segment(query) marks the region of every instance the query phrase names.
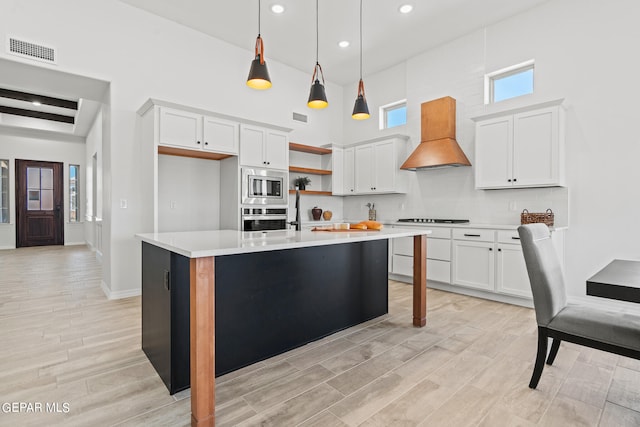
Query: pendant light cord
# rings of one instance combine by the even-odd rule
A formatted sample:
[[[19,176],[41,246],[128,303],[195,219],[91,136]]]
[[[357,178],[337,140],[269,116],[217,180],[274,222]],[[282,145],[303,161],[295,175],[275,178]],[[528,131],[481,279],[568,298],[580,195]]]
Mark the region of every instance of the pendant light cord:
[[[362,8],[363,3],[361,2],[364,0],[360,0],[360,80],[362,80],[362,49],[363,51],[362,42],[362,12],[363,6]]]
[[[258,33],[258,37],[260,37],[261,31],[261,0],[257,0],[259,1],[259,5],[258,22],[258,26],[259,30]]]
[[[319,13],[318,0],[316,0],[316,64],[319,64],[319,19],[318,17]]]

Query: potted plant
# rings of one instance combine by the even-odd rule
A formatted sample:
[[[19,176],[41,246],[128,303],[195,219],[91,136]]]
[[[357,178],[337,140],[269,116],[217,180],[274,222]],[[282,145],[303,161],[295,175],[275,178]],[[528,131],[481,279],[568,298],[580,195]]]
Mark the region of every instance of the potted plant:
[[[300,176],[294,179],[294,185],[300,190],[305,190],[306,186],[307,185],[311,184],[311,180],[307,177],[300,177]]]

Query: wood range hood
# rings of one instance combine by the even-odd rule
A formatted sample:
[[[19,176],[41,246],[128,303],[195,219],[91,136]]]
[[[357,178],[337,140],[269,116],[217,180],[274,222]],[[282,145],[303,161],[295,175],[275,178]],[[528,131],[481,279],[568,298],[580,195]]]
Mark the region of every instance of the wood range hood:
[[[456,141],[456,100],[450,97],[445,97],[427,102],[421,104],[421,142],[402,165],[400,169],[415,170],[456,166],[471,166],[470,162]]]

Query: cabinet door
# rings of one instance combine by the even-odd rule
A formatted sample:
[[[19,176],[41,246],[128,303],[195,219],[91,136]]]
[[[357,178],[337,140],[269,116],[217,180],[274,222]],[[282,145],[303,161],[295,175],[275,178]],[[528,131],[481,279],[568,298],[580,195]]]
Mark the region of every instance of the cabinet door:
[[[203,121],[203,130],[204,150],[236,155],[238,154],[239,128],[239,123],[217,118],[204,116]]]
[[[503,188],[512,186],[513,169],[513,116],[509,116],[486,120],[476,123],[476,157],[475,161],[476,175],[476,188]]]
[[[344,154],[343,158],[344,162],[343,169],[343,181],[344,195],[355,194],[355,148],[348,148],[344,150]]]
[[[264,150],[265,130],[261,128],[245,125],[241,125],[240,132],[240,165],[249,166],[266,167]]]
[[[266,131],[265,150],[265,159],[267,168],[275,169],[288,170],[289,165],[288,158],[288,136],[287,134],[275,131],[268,130]]]
[[[496,291],[503,293],[523,297],[532,298],[530,284],[522,251],[521,246],[517,244],[498,244],[497,260]]]
[[[395,190],[396,164],[395,147],[394,140],[376,143],[374,147],[373,184],[373,192],[389,192]]]
[[[162,145],[176,146],[194,149],[200,149],[202,145],[201,136],[202,116],[197,114],[162,107],[160,111],[159,136],[159,144]]]
[[[558,115],[559,107],[551,107],[514,115],[513,124],[514,129],[513,148],[513,171],[514,186],[546,186],[559,184],[559,169],[560,165],[559,144],[559,124]]]
[[[355,193],[364,194],[373,192],[374,184],[373,186],[374,148],[372,144],[355,147]]]
[[[447,261],[435,260],[431,259],[427,259],[427,279],[430,280],[451,284],[451,263]]]
[[[493,243],[469,241],[461,241],[453,240],[453,247],[452,268],[453,272],[453,284],[490,291],[494,291],[494,285],[495,257],[493,249]]]

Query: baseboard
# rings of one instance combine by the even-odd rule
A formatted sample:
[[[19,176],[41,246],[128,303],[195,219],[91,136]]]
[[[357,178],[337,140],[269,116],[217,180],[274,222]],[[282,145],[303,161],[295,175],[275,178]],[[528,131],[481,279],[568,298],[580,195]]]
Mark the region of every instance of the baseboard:
[[[530,308],[533,308],[533,302],[531,299],[523,298],[478,290],[436,281],[428,280],[427,283],[427,288],[431,288],[449,292],[461,294],[474,297]],[[412,280],[412,277],[400,275],[389,273],[389,279],[403,282],[411,284]]]
[[[75,246],[86,245],[90,247],[90,245],[86,242],[82,241],[84,242],[66,242],[65,241],[64,246]]]
[[[112,300],[133,297],[141,295],[141,289],[135,289],[115,292],[111,291],[104,281],[101,281],[101,287],[107,298],[107,299]]]
[[[0,250],[5,250],[16,249],[16,247],[14,246],[0,246]]]

